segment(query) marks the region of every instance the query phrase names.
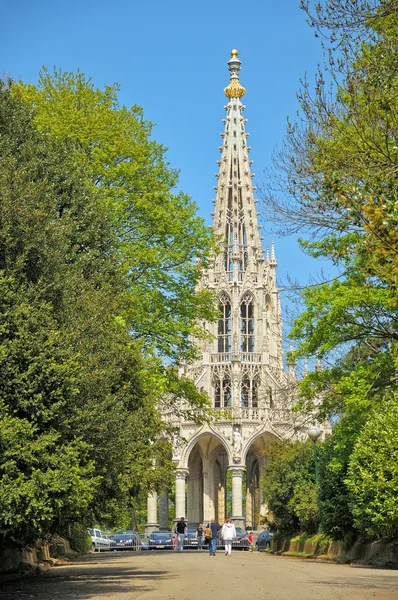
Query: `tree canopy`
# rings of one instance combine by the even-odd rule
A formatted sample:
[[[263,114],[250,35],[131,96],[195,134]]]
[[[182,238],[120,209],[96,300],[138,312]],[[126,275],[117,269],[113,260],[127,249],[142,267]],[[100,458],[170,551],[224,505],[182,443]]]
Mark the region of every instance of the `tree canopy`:
[[[55,74],[53,79],[47,74],[42,77],[42,90],[14,83],[0,86],[0,285],[2,290],[0,306],[1,399],[0,412],[0,541],[25,544],[54,533],[67,533],[76,523],[128,527],[133,505],[149,489],[159,489],[172,481],[170,433],[160,414],[160,405],[177,406],[184,401],[197,419],[208,407],[208,398],[178,374],[178,360],[187,360],[194,353],[187,335],[196,332],[196,320],[212,313],[210,298],[195,295],[195,284],[212,244],[210,232],[195,215],[195,204],[183,194],[175,194],[176,174],[165,161],[163,148],[150,139],[151,126],[143,120],[141,109],[117,108],[116,87],[97,90],[82,76]]]
[[[385,519],[385,527],[365,526],[360,499],[355,497],[354,490],[360,489],[359,479],[367,477],[360,467],[362,440],[379,412],[391,404],[397,380],[398,303],[397,299],[398,231],[397,173],[398,159],[398,80],[397,76],[398,4],[395,0],[361,0],[357,2],[328,0],[323,3],[301,2],[310,23],[323,44],[325,63],[318,71],[315,87],[306,78],[299,93],[300,109],[298,119],[289,122],[284,146],[274,157],[274,171],[268,175],[264,190],[265,206],[284,233],[302,232],[301,247],[313,257],[327,259],[336,267],[337,274],[333,281],[322,281],[301,291],[305,309],[292,325],[291,338],[297,342],[295,356],[317,356],[322,359],[324,368],[304,377],[300,384],[300,409],[317,411],[319,419],[331,418],[338,422],[322,456],[319,502],[322,529],[340,539],[347,530],[382,536],[392,530],[393,524]],[[382,454],[383,437],[373,445],[373,452]],[[383,513],[389,506],[382,507],[374,496],[374,506]]]
[[[196,214],[197,206],[186,194],[174,192],[178,181],[177,173],[167,162],[164,147],[151,138],[152,124],[144,119],[142,108],[120,106],[117,99],[118,85],[105,86],[104,90],[97,89],[82,73],[49,72],[43,69],[37,86],[21,84],[13,87],[14,93],[30,103],[35,112],[35,124],[40,131],[48,132],[57,139],[67,139],[73,148],[76,162],[81,165],[92,188],[101,191],[98,202],[108,215],[116,234],[120,254],[118,267],[123,273],[128,292],[123,316],[129,325],[132,336],[174,361],[192,357],[194,350],[190,342],[190,334],[202,335],[201,329],[196,326],[199,319],[212,318],[213,305],[206,291],[192,293],[199,277],[201,268],[206,265],[212,242],[210,231]]]

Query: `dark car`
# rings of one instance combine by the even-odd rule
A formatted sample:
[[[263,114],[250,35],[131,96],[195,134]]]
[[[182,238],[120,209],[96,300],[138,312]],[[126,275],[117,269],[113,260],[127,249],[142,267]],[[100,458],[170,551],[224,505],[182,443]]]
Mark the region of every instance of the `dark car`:
[[[232,548],[236,549],[249,550],[248,533],[240,527],[235,527],[236,533],[236,539],[232,541]],[[224,546],[224,540],[220,536],[218,546]]]
[[[121,530],[123,531],[118,531],[111,537],[112,543],[113,541],[112,548],[114,550],[125,550],[140,551],[142,548],[141,541],[138,535],[135,531],[131,530]]]
[[[174,549],[174,538],[173,534],[169,532],[165,532],[153,531],[148,538],[148,549]]]
[[[257,539],[255,544],[258,551],[263,551],[270,547],[270,543],[273,535],[273,533],[268,531],[269,530],[265,530],[260,533],[260,534]]]
[[[196,529],[186,529],[184,541],[184,548],[190,548],[192,547],[197,548],[197,544]]]

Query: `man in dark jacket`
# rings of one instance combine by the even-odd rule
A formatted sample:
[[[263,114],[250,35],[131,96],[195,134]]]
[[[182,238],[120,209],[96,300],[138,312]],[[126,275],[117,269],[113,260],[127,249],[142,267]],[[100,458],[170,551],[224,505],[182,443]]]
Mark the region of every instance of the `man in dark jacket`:
[[[211,556],[215,556],[217,547],[217,544],[218,534],[221,528],[217,521],[216,523],[216,521],[214,517],[211,521],[211,523],[207,525],[211,530],[212,534],[211,541],[210,539],[209,546],[209,555]]]
[[[177,552],[181,552],[183,551],[185,535],[185,530],[187,526],[184,520],[184,517],[179,518],[181,519],[177,523],[175,527],[175,531],[177,535]]]

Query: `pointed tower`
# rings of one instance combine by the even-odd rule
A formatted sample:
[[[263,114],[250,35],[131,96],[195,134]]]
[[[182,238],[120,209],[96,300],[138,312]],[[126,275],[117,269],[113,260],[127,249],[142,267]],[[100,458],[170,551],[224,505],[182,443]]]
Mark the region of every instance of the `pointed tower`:
[[[222,250],[210,261],[210,267],[204,271],[199,286],[212,291],[218,299],[219,315],[217,322],[205,324],[213,340],[197,342],[202,359],[186,368],[186,374],[192,378],[199,389],[208,393],[215,410],[219,411],[221,417],[210,425],[199,427],[188,420],[180,420],[172,414],[164,416],[180,430],[173,457],[176,464],[176,518],[183,516],[194,526],[201,522],[206,523],[213,517],[222,522],[225,516],[232,516],[236,525],[256,527],[260,513],[265,513],[260,484],[265,458],[266,442],[271,439],[291,438],[300,435],[303,426],[302,419],[290,410],[296,396],[296,376],[292,366],[287,373],[283,364],[281,307],[276,281],[277,264],[273,239],[264,257],[258,219],[249,152],[242,99],[246,91],[239,79],[241,64],[237,50],[232,50],[229,62],[230,81],[224,92],[227,97],[226,112],[217,179],[213,226]],[[242,495],[242,485],[247,493]]]
[[[223,253],[215,257],[213,270],[208,275],[207,286],[223,293],[223,318],[219,321],[217,334],[218,338],[217,353],[232,353],[234,361],[266,364],[275,371],[283,370],[282,343],[282,326],[276,280],[276,260],[273,240],[270,255],[264,260],[260,230],[256,208],[257,201],[254,196],[255,188],[252,182],[254,175],[251,171],[250,148],[247,144],[248,134],[245,129],[246,120],[243,115],[245,108],[241,101],[246,91],[239,81],[240,63],[237,50],[233,50],[229,61],[230,81],[224,92],[227,97],[225,129],[222,135],[221,157],[217,177],[216,195],[213,228],[223,244]],[[217,358],[224,361],[222,356]]]

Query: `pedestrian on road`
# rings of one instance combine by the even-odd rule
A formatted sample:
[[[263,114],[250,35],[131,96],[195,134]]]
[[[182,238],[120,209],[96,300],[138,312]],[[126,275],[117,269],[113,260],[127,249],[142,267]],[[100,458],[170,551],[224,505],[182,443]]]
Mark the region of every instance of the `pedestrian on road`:
[[[212,533],[210,526],[210,524],[208,524],[205,529],[204,534],[205,544],[209,545],[208,546],[209,552],[210,554],[210,550]]]
[[[196,533],[197,543],[198,544],[197,546],[198,550],[202,550],[203,548],[203,539],[204,533],[203,524],[200,523],[198,526]]]
[[[226,518],[221,530],[221,537],[224,541],[225,549],[225,556],[231,555],[232,547],[232,542],[236,537],[236,531],[235,526],[232,522],[230,518]]]
[[[177,523],[175,527],[175,532],[177,535],[177,552],[181,552],[183,551],[185,535],[185,531],[187,526],[185,522],[184,517],[179,518],[181,519]]]
[[[252,532],[251,531],[248,533],[248,537],[247,537],[249,545],[249,550],[250,552],[253,551],[254,547],[254,537]]]
[[[216,521],[214,517],[211,521],[212,522],[206,526],[211,529],[211,538],[209,544],[209,555],[211,556],[215,556],[217,547],[217,541],[219,532],[221,528],[217,521],[216,523]]]

